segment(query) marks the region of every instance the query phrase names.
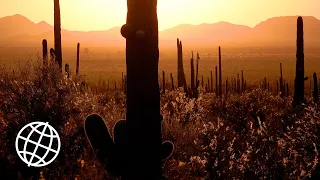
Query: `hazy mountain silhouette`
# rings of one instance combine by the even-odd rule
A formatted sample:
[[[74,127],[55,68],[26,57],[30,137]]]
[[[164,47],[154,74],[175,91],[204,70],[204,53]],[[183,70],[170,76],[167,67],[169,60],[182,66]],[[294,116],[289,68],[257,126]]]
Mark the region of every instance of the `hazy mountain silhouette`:
[[[165,45],[176,46],[176,38],[180,38],[185,46],[192,45],[199,45],[244,46],[295,46],[296,26],[297,16],[286,16],[270,18],[258,24],[253,28],[246,26],[233,24],[226,22],[221,22],[210,24],[202,24],[198,25],[182,24],[160,32],[159,35],[160,40],[159,42],[160,46]],[[36,24],[25,17],[21,15],[14,15],[0,18],[0,46],[40,46],[43,38],[47,39],[49,46],[53,46],[53,26],[43,21]],[[115,27],[108,30],[100,31],[87,31],[89,32],[62,30],[62,43],[66,46],[75,46],[77,42],[89,46],[125,46],[125,40],[120,33],[120,27]],[[320,39],[317,34],[320,27],[320,20],[310,16],[303,17],[304,22],[305,46],[320,46]]]

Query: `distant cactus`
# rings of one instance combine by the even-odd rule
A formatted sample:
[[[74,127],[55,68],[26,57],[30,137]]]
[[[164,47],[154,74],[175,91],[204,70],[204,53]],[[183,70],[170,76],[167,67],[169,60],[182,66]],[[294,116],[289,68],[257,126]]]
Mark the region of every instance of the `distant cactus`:
[[[207,78],[207,83],[206,88],[207,88],[206,92],[211,92],[210,89],[209,85],[210,87],[210,80],[211,79]]]
[[[240,94],[241,89],[240,85],[241,87],[240,82],[240,77],[238,72],[237,75],[237,93]]]
[[[183,65],[183,54],[182,47],[182,43],[177,37],[177,50],[178,66],[178,87],[183,87],[185,82],[185,77]]]
[[[300,104],[304,102],[304,83],[305,79],[304,74],[304,46],[303,27],[303,21],[301,16],[299,16],[297,20],[297,32],[296,51],[296,74],[294,88],[293,107],[295,107],[298,105],[302,105]]]
[[[191,73],[191,89],[193,90],[195,87],[195,78],[194,80],[195,76],[194,68],[194,64],[193,51],[192,54],[190,61]]]
[[[197,98],[198,96],[198,90],[199,84],[199,80],[196,80],[195,82],[195,75],[194,64],[193,53],[192,51],[192,56],[190,61],[191,71],[191,88],[187,91],[187,95],[192,98]],[[197,62],[198,60],[198,54],[197,56]]]
[[[174,79],[172,73],[170,73],[171,81],[171,85],[173,91],[175,89],[174,84]]]
[[[242,69],[241,74],[241,94],[244,90],[244,74]]]
[[[228,77],[226,80],[226,88],[225,86],[226,90],[225,88],[226,94],[226,98],[228,94]]]
[[[314,71],[313,76],[314,83],[313,88],[312,94],[313,92],[313,98],[315,103],[318,103],[319,96],[319,92],[317,79],[317,75]]]
[[[218,97],[218,92],[219,94],[218,89],[218,77],[217,66],[215,66],[215,79],[216,85],[215,92]]]
[[[199,79],[198,80],[199,76],[198,78],[199,68],[199,63],[200,57],[198,52],[197,51],[197,55],[196,66],[196,81],[195,82],[197,83]]]
[[[62,55],[61,38],[61,22],[60,11],[60,7],[59,0],[54,0],[54,36],[55,56],[55,60],[58,64],[60,69],[61,72],[62,70]]]
[[[222,95],[222,69],[221,65],[222,67],[221,62],[221,48],[220,45],[218,49],[219,51],[219,97],[223,96]]]
[[[79,68],[80,54],[80,43],[78,43],[77,46],[77,55],[76,68],[76,75],[80,74],[79,73]]]
[[[47,64],[48,58],[48,53],[47,40],[45,39],[43,39],[42,44],[43,59],[43,64]]]
[[[282,72],[282,63],[280,63],[280,92],[282,97],[283,95],[284,91],[283,93],[284,89],[283,79]]]
[[[210,90],[212,93],[214,88],[213,87],[213,73],[214,72],[210,71]]]

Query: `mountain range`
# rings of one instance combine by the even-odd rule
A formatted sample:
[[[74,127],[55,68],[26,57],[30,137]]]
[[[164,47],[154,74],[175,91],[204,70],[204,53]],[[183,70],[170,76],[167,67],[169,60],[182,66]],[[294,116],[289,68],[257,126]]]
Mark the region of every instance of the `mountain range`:
[[[206,23],[197,25],[183,24],[159,32],[159,46],[176,46],[176,38],[178,38],[187,46],[211,46],[215,45],[228,46],[295,46],[296,38],[296,26],[297,16],[282,16],[280,17],[273,17],[261,22],[252,28],[248,26],[234,24],[227,22],[221,22],[209,24]],[[35,23],[23,16],[17,14],[12,16],[8,16],[0,18],[0,47],[36,47],[41,46],[42,39],[47,39],[49,46],[53,46],[53,26],[43,21],[39,23]],[[87,46],[125,46],[125,40],[120,33],[120,27],[114,27],[108,30],[98,31],[73,31],[62,29],[62,42],[63,46],[74,46],[79,42]],[[305,46],[320,47],[320,20],[311,16],[303,16],[304,26],[304,30]]]

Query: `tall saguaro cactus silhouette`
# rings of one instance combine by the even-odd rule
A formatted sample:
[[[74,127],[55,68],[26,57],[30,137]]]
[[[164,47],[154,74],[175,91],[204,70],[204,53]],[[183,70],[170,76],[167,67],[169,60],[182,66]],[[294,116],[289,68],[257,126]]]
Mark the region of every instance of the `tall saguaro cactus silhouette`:
[[[48,55],[47,40],[45,39],[43,39],[42,44],[43,59],[43,64],[46,64],[48,60]]]
[[[222,95],[222,74],[221,59],[221,48],[220,45],[218,49],[219,51],[219,89],[218,94],[220,98]]]
[[[183,56],[182,47],[182,43],[177,37],[177,51],[178,65],[177,63],[178,69],[178,87],[183,87],[185,84],[185,76],[183,66]]]
[[[60,7],[59,0],[54,0],[54,41],[55,59],[59,66],[60,70],[61,72],[62,70],[62,55],[61,38],[61,24],[60,11]]]
[[[127,109],[126,113],[127,147],[128,151],[126,153],[127,163],[127,167],[124,179],[157,179],[161,174],[161,159],[160,151],[162,142],[161,131],[161,125],[162,117],[160,114],[160,94],[158,80],[158,64],[159,58],[158,35],[157,0],[127,0],[127,17],[126,24],[122,26],[121,31],[122,36],[126,38],[126,55],[127,77]]]
[[[77,43],[77,55],[76,68],[76,75],[80,74],[79,73],[79,68],[80,54],[80,43]]]
[[[304,46],[303,27],[303,20],[301,16],[299,16],[297,20],[297,30],[296,49],[296,74],[294,88],[293,107],[294,107],[301,104],[304,100],[304,79],[305,81],[304,74]]]

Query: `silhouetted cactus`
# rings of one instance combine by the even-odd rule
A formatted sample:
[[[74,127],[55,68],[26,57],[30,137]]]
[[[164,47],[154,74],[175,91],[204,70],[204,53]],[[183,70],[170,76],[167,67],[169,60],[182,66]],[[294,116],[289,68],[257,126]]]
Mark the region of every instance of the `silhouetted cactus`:
[[[226,90],[225,88],[226,94],[226,98],[228,94],[228,77],[226,80]]]
[[[58,64],[60,69],[61,72],[62,70],[62,55],[61,38],[61,22],[60,11],[60,7],[59,0],[54,0],[54,36],[55,56],[55,60]]]
[[[190,61],[191,73],[190,77],[191,75],[191,89],[193,90],[195,87],[195,82],[193,81],[195,81],[194,77],[195,79],[194,65],[193,53],[192,51],[192,55]]]
[[[175,89],[174,85],[174,81],[172,73],[170,73],[171,81],[171,87],[173,91]]]
[[[296,50],[296,74],[294,88],[293,107],[295,107],[298,105],[299,105],[304,102],[304,79],[305,81],[304,74],[304,46],[303,27],[303,21],[301,16],[299,16],[297,20],[297,31]]]
[[[219,45],[219,97],[223,96],[222,95],[222,68],[221,65],[222,67],[221,62],[221,48]]]
[[[282,63],[280,63],[280,92],[282,97],[283,95],[284,87],[283,82],[282,69]]]
[[[80,54],[80,43],[78,43],[77,46],[77,55],[76,68],[76,74],[78,77],[79,72],[79,68]]]
[[[196,81],[195,82],[197,83],[199,79],[198,80],[199,76],[198,78],[199,68],[199,63],[200,57],[198,52],[197,51],[197,55],[196,66]]]
[[[243,69],[241,72],[241,94],[244,90],[244,78]]]
[[[319,93],[318,84],[317,79],[317,75],[314,71],[313,76],[313,80],[314,82],[312,94],[313,94],[313,98],[315,103],[318,103]]]
[[[47,64],[48,59],[48,55],[47,40],[45,39],[43,39],[42,44],[43,59],[43,64]]]
[[[210,90],[212,93],[214,88],[213,87],[213,73],[214,72],[210,71]]]
[[[183,65],[183,54],[182,47],[182,43],[177,37],[177,50],[178,66],[178,87],[183,87],[185,82],[185,77]]]
[[[237,73],[237,84],[236,89],[238,90],[236,90],[239,95],[240,91],[240,80],[239,73]]]
[[[218,77],[217,66],[215,66],[215,79],[216,85],[215,92],[218,97],[218,92],[219,94],[218,89]]]
[[[162,144],[161,129],[161,122],[163,118],[160,114],[160,96],[158,80],[158,66],[159,58],[158,35],[157,0],[142,0],[138,1],[132,0],[127,0],[127,20],[126,24],[122,26],[121,31],[122,36],[126,38],[126,47],[127,81],[127,107],[126,116],[127,132],[126,157],[127,168],[122,178],[125,179],[158,179],[161,175],[161,148]]]
[[[197,98],[198,96],[198,90],[199,84],[199,80],[196,80],[195,82],[195,75],[194,64],[193,53],[192,51],[192,56],[190,61],[191,71],[191,86],[187,93],[187,96],[191,98]],[[198,57],[197,58],[198,60]]]

